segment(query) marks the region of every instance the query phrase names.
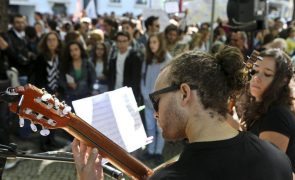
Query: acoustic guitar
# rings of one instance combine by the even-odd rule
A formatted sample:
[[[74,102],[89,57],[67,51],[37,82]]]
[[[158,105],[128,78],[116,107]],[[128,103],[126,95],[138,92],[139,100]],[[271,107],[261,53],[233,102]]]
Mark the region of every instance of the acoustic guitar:
[[[136,159],[132,156],[130,154],[107,137],[102,134],[72,112],[69,106],[64,103],[59,102],[57,98],[49,94],[43,89],[42,90],[32,85],[28,84],[29,85],[22,86],[15,88],[9,88],[7,94],[14,95],[18,101],[10,103],[10,110],[13,112],[18,114],[20,118],[20,124],[22,127],[24,119],[29,119],[33,124],[38,124],[42,126],[41,134],[46,135],[50,133],[48,129],[62,128],[76,138],[88,146],[95,147],[98,149],[101,155],[117,168],[132,179],[140,179],[138,180],[146,179],[153,174],[153,170],[152,170]]]

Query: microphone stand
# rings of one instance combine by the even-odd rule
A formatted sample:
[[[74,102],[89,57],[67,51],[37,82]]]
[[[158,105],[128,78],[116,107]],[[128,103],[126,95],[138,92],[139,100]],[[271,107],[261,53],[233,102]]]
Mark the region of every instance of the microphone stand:
[[[42,153],[34,154],[26,154],[26,153],[22,151],[16,150],[16,145],[12,143],[9,146],[1,144],[0,145],[0,180],[2,180],[2,176],[7,158],[19,158],[23,159],[40,160],[47,160],[59,162],[70,163],[74,163],[74,161],[72,153],[68,152],[51,151]],[[104,164],[102,164],[104,173],[105,174],[113,179],[117,179],[120,180],[124,179],[124,174],[120,171],[108,165]]]

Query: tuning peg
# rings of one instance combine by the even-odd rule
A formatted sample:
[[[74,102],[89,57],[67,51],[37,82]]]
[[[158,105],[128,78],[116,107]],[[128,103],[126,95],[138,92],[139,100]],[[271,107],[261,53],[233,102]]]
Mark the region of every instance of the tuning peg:
[[[20,127],[24,127],[24,122],[25,124],[24,119],[24,118],[20,116],[19,117],[19,123]]]
[[[25,114],[31,114],[32,110],[33,109],[26,108],[25,110]]]
[[[71,109],[72,109],[70,106],[66,105],[65,106],[62,112],[64,116],[65,115],[67,115],[70,111],[71,113]]]
[[[47,122],[48,124],[52,126],[56,126],[56,121],[55,121],[51,119],[50,118]]]
[[[54,98],[54,105],[56,109],[59,109],[59,104],[60,104],[59,100],[55,97]]]
[[[15,88],[8,87],[6,90],[6,94],[11,95],[19,95],[19,93],[17,93]]]
[[[35,124],[31,123],[30,126],[33,132],[36,132],[37,130],[37,128]]]
[[[50,130],[48,129],[43,128],[40,132],[41,135],[44,136],[48,136],[50,134]]]
[[[41,98],[41,100],[46,102],[53,97],[49,94],[47,93],[45,93]]]
[[[37,97],[39,98],[35,98],[35,102],[40,103],[41,103],[42,99],[41,101],[41,98]]]
[[[60,103],[64,106],[66,106],[66,103],[67,102],[63,101]]]
[[[47,109],[51,109],[53,106],[53,104],[49,103],[47,105]]]
[[[42,114],[38,114],[36,118],[39,120],[44,117],[43,116]]]

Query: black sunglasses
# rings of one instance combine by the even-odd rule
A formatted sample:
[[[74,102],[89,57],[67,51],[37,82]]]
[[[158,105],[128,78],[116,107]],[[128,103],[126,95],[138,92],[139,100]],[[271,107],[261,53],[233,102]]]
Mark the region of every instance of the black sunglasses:
[[[157,98],[158,95],[174,91],[178,90],[180,87],[180,85],[171,85],[171,86],[161,89],[150,94],[149,93],[149,97],[153,105],[153,107],[156,112],[158,111],[160,98]],[[197,89],[197,86],[193,85],[189,85],[191,89]]]

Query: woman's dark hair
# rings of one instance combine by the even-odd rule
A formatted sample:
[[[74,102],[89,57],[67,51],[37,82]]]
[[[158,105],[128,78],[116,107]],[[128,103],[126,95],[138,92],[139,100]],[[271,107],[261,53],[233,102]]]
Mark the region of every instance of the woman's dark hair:
[[[258,102],[255,102],[255,98],[251,95],[248,87],[246,93],[246,99],[243,106],[244,108],[244,116],[243,120],[245,123],[247,129],[252,126],[256,120],[260,119],[269,109],[272,105],[282,105],[290,107],[293,111],[292,105],[293,107],[291,91],[289,84],[293,74],[292,69],[292,65],[290,57],[285,53],[281,50],[277,49],[270,49],[262,52],[260,54],[261,57],[268,57],[274,59],[276,68],[276,71],[273,80],[269,86],[262,95],[262,101]]]
[[[85,50],[82,45],[82,44],[77,41],[72,41],[68,43],[67,43],[65,47],[63,56],[61,66],[62,73],[63,72],[65,73],[69,71],[70,67],[72,67],[72,64],[73,60],[70,53],[70,46],[75,45],[77,45],[79,48],[81,52],[81,57],[82,59],[86,59],[87,57],[86,51]]]
[[[25,29],[25,33],[28,38],[31,39],[37,38],[37,33],[34,27],[32,26],[27,26]]]
[[[99,43],[96,43],[93,49],[93,54],[92,59],[91,59],[95,67],[96,65],[97,56],[96,54],[96,50],[100,44],[101,45],[102,45],[104,49],[103,52],[104,50],[103,59],[102,57],[103,65],[103,73],[106,74],[107,72],[107,64],[108,52],[108,48],[106,44],[102,42],[97,42]]]
[[[58,45],[56,49],[56,54],[60,54],[60,53],[62,49],[62,42],[57,32],[53,31],[50,32],[44,35],[42,39],[40,41],[38,45],[38,52],[45,55],[45,56],[49,56],[47,57],[51,58],[51,55],[49,49],[47,45],[47,41],[50,35],[55,35],[58,41]]]
[[[197,91],[203,105],[205,109],[209,108],[215,111],[221,115],[226,116],[228,112],[227,103],[231,95],[243,89],[245,84],[245,80],[243,70],[244,66],[243,61],[243,56],[238,48],[227,46],[225,46],[218,51],[215,56],[208,53],[200,51],[189,51],[182,54],[176,57],[168,66],[170,69],[167,82],[171,85],[179,85],[183,83],[186,83],[197,87]]]
[[[96,60],[97,58],[96,51],[99,45],[103,46],[104,50],[103,59],[102,59],[104,64],[107,63],[108,53],[108,49],[106,44],[102,42],[97,42],[99,43],[96,43],[93,49],[93,56],[92,61],[95,66],[96,64]]]
[[[160,18],[155,16],[151,16],[147,18],[144,22],[144,23],[146,30],[149,30],[149,26],[152,26],[155,20],[156,21]]]
[[[72,31],[68,32],[65,36],[64,44],[65,43],[66,44],[73,41],[77,41],[80,36],[81,35],[77,32],[75,31]]]
[[[153,59],[155,58],[157,61],[157,63],[161,63],[161,62],[165,61],[165,56],[167,51],[166,49],[166,45],[162,34],[158,33],[159,34],[154,34],[149,36],[148,41],[146,47],[146,62],[147,64],[151,64]],[[157,52],[155,53],[152,52],[150,46],[150,41],[152,37],[156,37],[158,39],[159,43],[159,48]]]

